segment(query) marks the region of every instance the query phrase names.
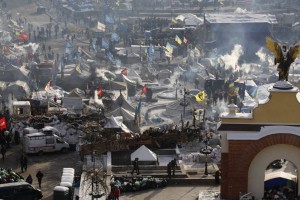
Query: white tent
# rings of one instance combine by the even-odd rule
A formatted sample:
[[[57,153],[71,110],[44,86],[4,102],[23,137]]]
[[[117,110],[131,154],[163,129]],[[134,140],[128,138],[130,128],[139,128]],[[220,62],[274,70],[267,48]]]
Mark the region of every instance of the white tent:
[[[118,120],[118,117],[110,116],[107,120],[106,125],[105,123],[104,128],[109,129],[120,129],[125,132],[127,133],[131,133],[131,132],[128,128],[127,126],[122,123],[122,117],[121,120]]]
[[[131,161],[133,161],[136,159],[134,158],[139,158],[139,161],[157,161],[157,155],[149,149],[144,145],[143,145],[131,154]]]
[[[265,181],[266,181],[277,178],[282,178],[294,181],[296,182],[297,180],[297,176],[290,173],[289,173],[282,171],[277,171],[273,172],[265,174]]]

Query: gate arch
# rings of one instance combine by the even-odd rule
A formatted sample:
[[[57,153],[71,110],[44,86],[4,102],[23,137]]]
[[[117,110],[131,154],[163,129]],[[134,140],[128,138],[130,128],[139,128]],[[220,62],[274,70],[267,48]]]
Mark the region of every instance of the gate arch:
[[[265,148],[260,151],[253,159],[249,167],[248,174],[248,191],[252,193],[255,198],[260,199],[263,197],[264,193],[264,184],[265,170],[269,164],[273,161],[277,159],[284,159],[288,160],[293,163],[294,163],[297,169],[297,181],[299,177],[300,161],[299,157],[300,153],[300,148],[297,147],[292,145],[284,144],[277,144]],[[298,184],[298,194],[299,196],[300,188],[300,184]]]

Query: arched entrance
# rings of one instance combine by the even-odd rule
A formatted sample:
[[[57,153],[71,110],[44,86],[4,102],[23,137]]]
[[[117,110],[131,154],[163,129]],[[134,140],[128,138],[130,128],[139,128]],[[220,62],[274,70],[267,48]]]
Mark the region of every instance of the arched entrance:
[[[273,145],[265,148],[258,153],[256,155],[252,161],[249,168],[248,173],[248,191],[251,192],[256,199],[260,199],[263,197],[264,193],[264,186],[265,170],[270,163],[275,160],[280,159],[285,159],[290,161],[297,167],[295,168],[300,169],[300,161],[299,157],[300,153],[300,148],[296,147],[292,145],[282,144],[276,144],[278,145]],[[300,188],[300,184],[298,184],[298,196],[299,194]],[[298,181],[299,174],[299,170],[297,172],[297,179]]]

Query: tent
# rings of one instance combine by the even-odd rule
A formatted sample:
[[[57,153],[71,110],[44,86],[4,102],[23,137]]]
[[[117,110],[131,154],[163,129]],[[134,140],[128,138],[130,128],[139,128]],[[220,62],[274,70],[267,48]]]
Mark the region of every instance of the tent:
[[[104,126],[105,129],[113,129],[121,131],[128,133],[131,133],[131,131],[121,122],[115,117],[114,116],[110,116],[107,120],[106,124]]]
[[[149,149],[144,145],[143,145],[131,154],[131,161],[134,161],[136,157],[137,158],[139,159],[139,162],[141,162],[145,164],[147,163],[148,164],[156,164],[156,163],[158,159],[156,154]]]
[[[282,171],[274,171],[276,172],[267,173],[265,176],[265,188],[282,187],[280,186],[291,185],[292,182],[296,183],[297,181],[297,176],[290,173],[289,173]]]

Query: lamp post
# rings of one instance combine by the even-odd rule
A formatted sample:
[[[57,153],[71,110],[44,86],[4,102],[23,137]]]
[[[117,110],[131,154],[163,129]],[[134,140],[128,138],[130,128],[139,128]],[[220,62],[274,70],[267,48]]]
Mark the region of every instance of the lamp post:
[[[207,159],[208,153],[209,155],[212,151],[212,149],[209,145],[209,139],[206,135],[206,140],[204,140],[205,147],[200,149],[200,153],[205,154],[205,170],[204,175],[208,176],[206,175],[208,175],[207,164]]]

